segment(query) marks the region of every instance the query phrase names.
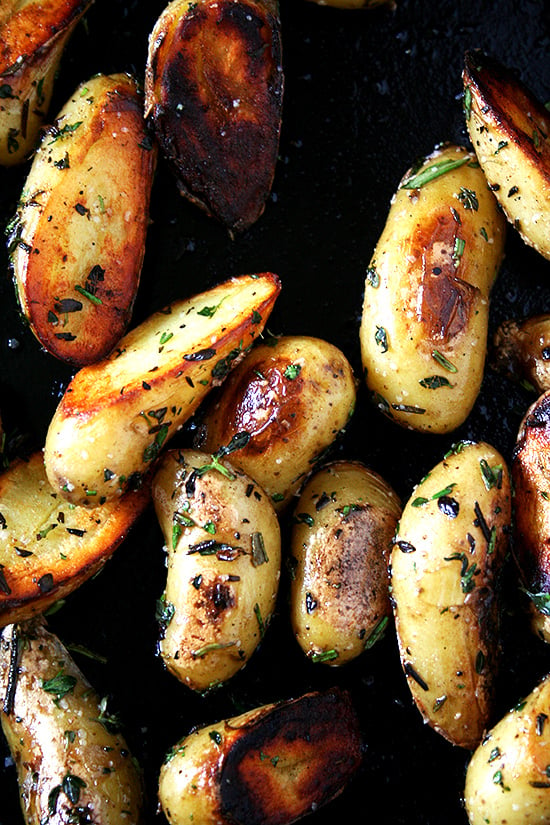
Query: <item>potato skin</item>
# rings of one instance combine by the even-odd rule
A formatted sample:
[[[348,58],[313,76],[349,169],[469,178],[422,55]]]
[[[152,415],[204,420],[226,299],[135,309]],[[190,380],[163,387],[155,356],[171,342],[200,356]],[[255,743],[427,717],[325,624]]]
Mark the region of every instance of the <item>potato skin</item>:
[[[317,460],[330,446],[345,427],[353,413],[356,397],[356,383],[352,368],[344,354],[335,346],[321,339],[305,336],[283,336],[270,343],[256,345],[231,375],[219,393],[209,401],[203,417],[195,446],[212,453],[240,432],[248,432],[251,437],[247,444],[232,456],[232,463],[254,479],[271,497],[277,512],[282,512],[289,504]]]
[[[545,391],[528,409],[520,425],[511,465],[514,493],[514,535],[513,550],[522,583],[529,599],[528,608],[532,630],[546,642],[550,642],[550,552],[549,548],[550,528],[550,413],[550,391]]]
[[[77,367],[94,362],[107,355],[120,340],[129,323],[139,283],[149,217],[149,202],[156,162],[156,149],[148,144],[142,113],[142,97],[136,81],[127,74],[95,76],[79,86],[61,111],[53,126],[45,132],[32,164],[17,212],[10,225],[9,244],[12,272],[21,308],[39,342],[52,355]]]
[[[461,443],[437,465],[416,488],[404,508],[391,555],[391,591],[401,662],[415,703],[426,722],[453,744],[469,749],[477,747],[490,720],[493,700],[493,686],[499,659],[499,576],[507,550],[511,516],[511,498],[509,474],[503,456],[487,443]]]
[[[57,495],[46,478],[42,451],[37,451],[24,460],[14,460],[8,469],[0,474],[0,594],[0,626],[30,618],[42,612],[54,602],[67,596],[102,568],[128,534],[150,501],[149,487],[145,484],[114,502],[106,503],[92,511],[87,508],[68,506],[66,501]]]
[[[196,730],[180,741],[171,751],[161,769],[159,781],[159,798],[163,811],[171,825],[182,825],[191,821],[198,825],[288,825],[337,796],[358,770],[362,757],[362,742],[357,715],[347,692],[335,688],[321,693],[309,693],[295,699],[262,706],[238,716]]]
[[[212,464],[212,456],[193,450],[169,450],[162,459],[153,480],[152,491],[154,505],[165,539],[168,556],[166,585],[160,604],[161,633],[159,652],[168,670],[193,690],[204,691],[225,682],[245,665],[264,636],[275,607],[280,575],[281,555],[281,540],[278,520],[269,498],[251,479],[235,470],[226,458],[218,469],[203,470]]]
[[[24,162],[37,143],[40,130],[46,119],[60,62],[65,46],[77,24],[92,4],[93,0],[30,0],[22,3],[17,0],[3,0],[0,12],[0,87],[2,94],[0,101],[0,165],[11,166]]]
[[[547,675],[530,693],[501,719],[484,738],[473,754],[467,769],[464,796],[465,806],[470,825],[526,825],[530,823],[550,823],[550,815],[548,767],[550,763],[550,728],[548,722],[548,709],[550,701],[550,679]]]
[[[281,288],[279,279],[272,272],[234,278],[191,298],[176,302],[151,316],[124,336],[116,350],[103,360],[81,368],[68,386],[51,421],[46,438],[44,459],[48,478],[55,491],[73,503],[91,507],[121,495],[133,487],[150,468],[163,447],[193,413],[213,386],[219,385],[233,367],[245,354],[255,337],[261,333]]]
[[[546,258],[550,258],[550,116],[544,106],[512,71],[494,59],[477,50],[466,52],[463,80],[466,123],[474,149],[487,180],[508,220],[519,233],[525,242]]]
[[[489,295],[502,259],[506,224],[473,154],[458,146],[446,145],[433,151],[415,174],[410,170],[403,178],[391,204],[386,223],[367,270],[360,335],[361,354],[367,385],[378,408],[404,428],[437,433],[452,432],[466,419],[477,397],[483,376],[487,342]],[[434,168],[440,170],[455,163],[456,167],[423,183],[420,176]]]
[[[152,124],[162,151],[172,166],[181,193],[227,226],[230,231],[242,231],[255,222],[264,210],[274,177],[281,125],[283,86],[280,22],[276,0],[172,0],[159,17],[150,36],[145,80],[146,100],[145,114]]]
[[[519,321],[508,319],[500,324],[495,334],[492,361],[493,367],[511,379],[541,394],[550,388],[550,315],[542,314]]]
[[[291,539],[292,573],[290,597],[290,612],[293,629],[298,643],[311,660],[337,666],[342,665],[355,658],[377,641],[384,630],[392,613],[389,595],[388,563],[392,540],[401,511],[401,503],[396,493],[383,478],[360,462],[340,460],[330,463],[312,475],[304,487],[295,507]]]
[[[63,825],[69,822],[97,822],[103,825],[143,825],[143,790],[141,774],[130,754],[122,734],[109,729],[99,697],[74,662],[61,642],[38,619],[27,623],[5,627],[0,640],[0,716],[3,730],[17,768],[22,810],[26,824],[47,823],[51,825]]]

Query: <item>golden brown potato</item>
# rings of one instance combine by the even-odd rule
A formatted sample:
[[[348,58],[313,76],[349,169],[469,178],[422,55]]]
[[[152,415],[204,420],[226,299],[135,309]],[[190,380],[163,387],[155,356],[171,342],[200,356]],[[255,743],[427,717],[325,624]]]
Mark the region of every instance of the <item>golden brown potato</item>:
[[[250,433],[250,440],[232,456],[232,463],[256,481],[271,497],[278,513],[287,507],[307,475],[345,427],[353,413],[356,396],[356,383],[351,366],[343,353],[335,346],[321,339],[305,336],[284,336],[268,343],[261,343],[254,347],[206,409],[197,438],[197,447],[213,453],[240,432]]]
[[[143,825],[143,792],[141,772],[129,752],[124,737],[116,730],[115,719],[81,672],[57,637],[48,631],[43,623],[35,621],[5,627],[0,640],[0,695],[2,728],[17,768],[22,811],[26,825],[98,822],[102,825]]]
[[[513,550],[519,570],[521,581],[529,599],[528,606],[532,628],[544,641],[550,642],[550,422],[550,391],[546,391],[528,409],[520,425],[511,466],[514,489],[514,535]]]
[[[362,760],[362,742],[358,718],[348,693],[335,688],[324,692],[305,694],[297,699],[266,705],[206,727],[196,729],[172,748],[160,770],[159,797],[163,811],[171,825],[251,825],[287,825],[325,804],[338,795],[357,772]]]
[[[467,418],[479,392],[485,364],[490,292],[503,256],[506,223],[473,154],[458,146],[447,145],[436,149],[417,169],[406,173],[392,201],[386,224],[372,257],[367,273],[360,336],[361,354],[368,387],[378,408],[405,428],[436,433],[452,432]]]
[[[355,658],[381,638],[391,615],[388,568],[391,543],[401,511],[401,504],[397,495],[387,482],[372,470],[359,462],[341,460],[330,463],[312,475],[302,490],[294,510],[294,521],[291,537],[292,573],[290,600],[291,621],[298,643],[311,660],[339,666]]]
[[[139,283],[149,216],[149,203],[157,152],[148,145],[143,119],[141,95],[135,80],[123,73],[111,76],[97,75],[79,87],[61,111],[53,127],[46,131],[34,158],[16,215],[11,224],[9,243],[13,273],[21,308],[39,342],[53,355],[76,366],[92,363],[107,355],[122,336],[129,322]]]
[[[100,362],[81,368],[67,387],[49,426],[45,447],[45,465],[50,484],[60,495],[73,503],[94,508],[103,501],[118,497],[148,471],[164,446],[193,413],[212,387],[220,384],[262,331],[280,290],[280,280],[271,272],[234,278],[191,298],[174,303],[155,313],[123,337],[116,350]]]
[[[487,734],[474,753],[467,768],[464,797],[465,807],[470,825],[530,825],[535,822],[543,825],[550,822],[549,787],[548,767],[550,763],[550,726],[548,720],[548,709],[550,701],[550,677],[546,676],[531,692],[502,718]]]
[[[511,516],[511,495],[508,469],[501,454],[486,443],[460,442],[416,487],[404,508],[391,555],[391,590],[401,661],[415,703],[426,722],[453,744],[470,749],[477,747],[490,720],[493,707],[493,688],[499,662],[499,576],[507,550]]]
[[[61,58],[65,47],[76,25],[91,5],[94,0],[2,0],[0,7],[0,165],[9,166],[23,162],[35,147],[41,127],[46,119]]]
[[[146,100],[145,115],[152,123],[162,151],[172,167],[181,193],[232,230],[244,230],[257,220],[264,210],[274,177],[281,125],[283,79],[280,25],[277,0],[172,0],[158,19],[150,36],[145,82]]]
[[[465,115],[468,131],[481,167],[492,190],[509,221],[525,241],[546,258],[550,258],[550,115],[545,107],[518,78],[516,74],[480,51],[469,51],[466,55],[463,73]]]
[[[233,468],[227,459],[192,450],[170,450],[162,459],[153,480],[152,492],[155,508],[164,536],[168,556],[166,586],[159,605],[161,632],[159,652],[168,670],[193,690],[204,691],[225,682],[245,665],[264,636],[275,608],[280,575],[281,543],[279,524],[273,507],[268,497],[251,479]]]
[[[550,388],[550,315],[543,314],[527,318],[521,322],[511,319],[502,322],[495,333],[492,360],[492,366],[498,371],[527,388],[540,394]]]
[[[38,451],[25,460],[15,460],[0,476],[0,603],[0,626],[25,619],[42,612],[55,601],[68,595],[99,570],[112,555],[146,507],[150,499],[149,487],[144,484],[139,490],[131,491],[115,502],[106,503],[92,511],[86,508],[71,506],[53,490],[46,478],[42,451]]]

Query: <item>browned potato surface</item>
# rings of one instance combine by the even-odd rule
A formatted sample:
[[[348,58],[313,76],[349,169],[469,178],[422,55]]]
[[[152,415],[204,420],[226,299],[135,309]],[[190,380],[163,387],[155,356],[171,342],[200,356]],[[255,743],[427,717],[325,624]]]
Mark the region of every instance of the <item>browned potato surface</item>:
[[[39,134],[40,128],[45,122],[53,91],[56,76],[64,48],[76,25],[94,0],[2,0],[0,7],[0,165],[10,166],[23,162],[34,148]]]
[[[61,111],[54,124],[44,135],[33,161],[15,217],[10,226],[11,263],[20,305],[37,339],[53,355],[76,366],[92,363],[107,355],[122,336],[129,322],[138,287],[145,248],[150,196],[157,154],[148,141],[142,114],[142,97],[136,81],[125,73],[110,76],[98,75],[79,86]]]
[[[281,123],[283,80],[280,24],[276,0],[172,0],[158,19],[150,37],[145,83],[146,95],[146,117],[151,120],[161,148],[173,168],[181,193],[225,224],[231,230],[243,230],[255,222],[264,210],[275,173]]]
[[[510,319],[501,323],[494,336],[492,362],[494,368],[511,379],[540,394],[550,388],[550,315],[542,314],[519,321]]]
[[[42,612],[55,601],[70,594],[102,567],[126,536],[150,500],[149,489],[145,484],[139,490],[130,492],[115,502],[106,503],[92,511],[86,508],[71,506],[53,490],[46,477],[42,452],[38,451],[25,460],[16,460],[0,476],[0,614],[0,626],[27,618]]]
[[[336,797],[357,772],[362,760],[362,744],[358,718],[348,693],[336,688],[323,692],[306,694],[296,699],[263,706],[229,719],[195,730],[174,746],[162,766],[159,783],[159,797],[163,812],[172,825],[265,825],[288,825]]]

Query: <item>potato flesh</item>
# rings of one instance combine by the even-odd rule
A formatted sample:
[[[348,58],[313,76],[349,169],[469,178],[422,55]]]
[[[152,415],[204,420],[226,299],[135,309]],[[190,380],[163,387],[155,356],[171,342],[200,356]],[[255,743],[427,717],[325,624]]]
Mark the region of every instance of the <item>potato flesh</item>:
[[[361,353],[367,384],[379,409],[402,426],[410,429],[441,433],[453,431],[466,419],[477,397],[482,380],[486,351],[490,291],[502,259],[506,224],[473,154],[458,146],[446,146],[433,152],[424,162],[419,173],[457,162],[457,167],[435,177],[417,188],[409,189],[411,172],[405,176],[392,201],[386,224],[373,254],[367,274],[360,334]]]
[[[510,484],[506,464],[500,453],[486,443],[465,443],[444,458],[415,489],[403,511],[391,556],[391,590],[401,662],[414,700],[425,721],[453,744],[472,749],[479,743],[492,711],[493,685],[498,665],[498,641],[499,609],[498,577],[506,552],[511,517]]]

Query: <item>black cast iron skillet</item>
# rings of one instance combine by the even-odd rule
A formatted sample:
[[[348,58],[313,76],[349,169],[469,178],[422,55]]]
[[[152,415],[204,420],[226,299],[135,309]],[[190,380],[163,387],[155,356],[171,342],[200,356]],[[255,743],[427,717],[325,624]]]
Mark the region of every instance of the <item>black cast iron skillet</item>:
[[[176,298],[186,297],[232,275],[271,269],[280,276],[284,287],[268,326],[273,333],[302,333],[322,337],[341,347],[360,376],[358,333],[365,271],[400,178],[410,164],[445,140],[467,143],[461,100],[461,72],[465,50],[479,47],[516,70],[542,101],[550,99],[550,16],[544,0],[484,2],[405,0],[369,12],[332,9],[301,0],[281,0],[285,76],[284,121],[275,183],[264,214],[248,231],[232,240],[226,230],[179,197],[173,178],[161,159],[154,187],[151,225],[134,323]],[[308,817],[311,825],[327,824],[346,814],[363,821],[375,816],[387,825],[464,825],[466,818],[461,799],[468,753],[450,745],[425,725],[413,706],[400,666],[393,629],[371,650],[342,670],[309,663],[290,633],[284,590],[269,635],[243,672],[222,690],[205,698],[194,695],[165,672],[156,654],[155,602],[162,591],[165,573],[162,535],[150,512],[96,578],[83,585],[48,622],[65,643],[77,642],[107,658],[107,665],[88,658],[77,663],[123,719],[129,745],[144,768],[149,796],[149,822],[163,824],[165,818],[156,811],[156,781],[164,753],[194,725],[215,721],[263,703],[334,685],[348,688],[359,712],[367,748],[361,772],[340,798]],[[478,401],[465,424],[451,436],[417,435],[401,430],[372,408],[361,387],[355,417],[333,456],[361,459],[383,475],[406,501],[416,483],[460,438],[486,439],[510,459],[520,420],[532,398],[488,368]],[[15,296],[2,247],[0,259],[0,406],[7,431],[25,436],[27,445],[42,446],[50,419],[72,371],[43,351],[17,315]],[[128,71],[143,77],[148,34],[164,6],[162,0],[97,0],[66,50],[52,108],[54,115],[79,83],[97,72]],[[496,717],[514,704],[550,669],[550,649],[530,635],[518,604],[514,570],[509,571],[510,598],[504,618]],[[550,310],[550,265],[510,232],[505,261],[492,297],[491,330],[502,320]],[[22,823],[14,768],[3,740],[0,744],[0,825]],[[0,217],[4,225],[13,213],[29,167],[0,171]],[[192,437],[191,426],[181,436],[181,444]]]

